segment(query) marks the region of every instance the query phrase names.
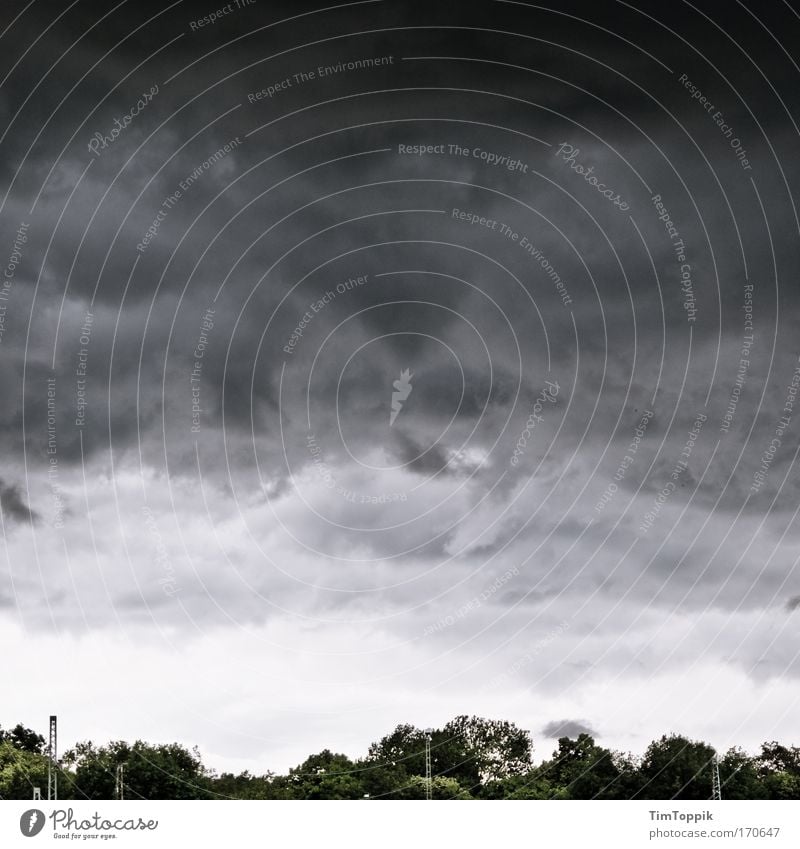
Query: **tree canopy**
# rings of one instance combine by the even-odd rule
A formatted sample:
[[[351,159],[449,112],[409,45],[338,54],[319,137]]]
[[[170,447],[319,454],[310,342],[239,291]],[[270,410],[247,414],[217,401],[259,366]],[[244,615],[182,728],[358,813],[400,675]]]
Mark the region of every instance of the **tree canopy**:
[[[603,747],[588,733],[560,737],[552,756],[534,764],[531,734],[508,721],[458,715],[440,728],[424,730],[405,723],[370,745],[364,757],[356,758],[328,749],[311,755],[285,774],[217,773],[204,765],[200,753],[180,744],[113,741],[101,746],[84,740],[65,753],[57,766],[59,799],[114,799],[120,765],[124,799],[335,799],[340,800],[425,799],[428,787],[425,764],[426,739],[431,742],[431,798],[441,800],[478,799],[711,799],[714,761],[718,766],[724,799],[800,799],[800,748],[773,741],[764,743],[759,754],[751,755],[736,747],[720,755],[709,744],[672,733],[652,741],[640,758]],[[0,728],[0,799],[30,799],[35,786],[47,790],[48,760],[44,736],[20,724],[7,731]]]

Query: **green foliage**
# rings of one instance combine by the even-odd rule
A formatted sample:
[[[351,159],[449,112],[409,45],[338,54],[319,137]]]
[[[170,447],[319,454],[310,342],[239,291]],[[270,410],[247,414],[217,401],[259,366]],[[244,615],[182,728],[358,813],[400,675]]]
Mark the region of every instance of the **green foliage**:
[[[759,774],[757,761],[738,748],[731,748],[720,761],[719,768],[723,799],[760,799],[767,798],[767,790]]]
[[[41,735],[26,727],[21,724],[17,724],[14,728],[9,731],[5,731],[0,727],[0,743],[8,743],[21,751],[42,754],[45,750],[45,738]]]
[[[282,782],[275,782],[275,777],[271,772],[261,776],[256,776],[245,771],[237,775],[230,773],[224,773],[214,779],[212,785],[214,793],[223,798],[238,799],[264,799],[287,798],[283,793]]]
[[[768,798],[775,799],[800,799],[800,748],[794,747],[786,747],[774,741],[762,744],[762,751],[756,762],[756,768],[760,776]]]
[[[651,742],[641,759],[600,747],[589,734],[560,738],[552,757],[534,766],[530,734],[509,722],[461,715],[431,732],[432,798],[442,800],[465,799],[710,799],[712,791],[712,766],[715,753],[711,746],[673,733]],[[124,764],[124,794],[126,799],[318,799],[357,800],[426,798],[425,745],[428,732],[404,723],[372,745],[363,759],[355,760],[327,749],[310,757],[285,775],[240,773],[216,775],[204,767],[199,752],[179,745],[116,741],[100,746],[84,741],[64,754],[58,773],[59,799],[113,799],[118,765]],[[724,799],[800,799],[800,747],[787,747],[775,741],[764,744],[756,757],[733,747],[718,762]],[[20,724],[9,731],[0,729],[0,799],[30,799],[36,786],[46,793],[48,765],[44,738]]]
[[[635,795],[639,798],[697,800],[710,799],[712,794],[712,765],[715,754],[714,748],[704,743],[692,741],[680,735],[671,734],[651,743],[644,755],[640,769],[641,784]]]
[[[453,719],[442,728],[431,731],[431,759],[433,776],[446,777],[455,780],[462,792],[479,787],[482,783],[524,773],[530,769],[532,746],[529,734],[512,723],[462,715]],[[417,785],[412,779],[425,776],[425,732],[411,725],[397,725],[393,732],[370,746],[367,761],[373,768],[364,772],[364,784],[371,797],[392,798],[412,798]],[[440,792],[445,793],[453,791],[454,787],[448,786]]]
[[[410,777],[404,765],[385,764],[381,762],[374,762],[368,758],[356,762],[361,778],[364,795],[373,799],[388,799],[399,798],[403,788],[408,784]]]
[[[437,775],[433,777],[431,782],[432,798],[436,800],[471,799],[470,793],[455,779],[451,777]],[[411,777],[406,785],[396,791],[394,798],[401,799],[426,799],[426,778],[416,775]]]
[[[620,777],[620,770],[611,751],[596,745],[594,739],[586,733],[581,733],[575,741],[565,736],[559,739],[558,748],[553,754],[552,759],[542,764],[539,770],[540,775],[553,786],[564,790],[566,797],[575,799],[618,798],[618,790],[617,783]]]
[[[570,798],[568,790],[553,783],[543,774],[542,768],[533,768],[528,773],[511,777],[503,780],[490,782],[480,789],[479,799],[515,799],[542,800]]]
[[[348,757],[342,754],[336,754],[326,749],[320,753],[311,756],[299,766],[290,770],[287,779],[287,786],[290,790],[290,798],[305,799],[358,799],[364,797],[365,791],[362,781],[362,773]]]
[[[406,724],[400,724],[391,733],[369,747],[367,761],[404,771],[408,775],[424,775],[425,767],[425,733],[412,725]]]
[[[82,798],[101,799],[113,799],[117,765],[124,765],[124,795],[128,798],[155,799],[190,799],[209,798],[210,779],[196,750],[191,752],[177,743],[152,745],[139,741],[129,744],[123,741],[114,741],[103,747],[96,747],[91,741],[82,743],[64,755],[64,762],[75,767],[74,781],[77,795]]]
[[[530,734],[509,721],[491,720],[480,717],[462,715],[448,722],[438,736],[444,739],[441,745],[442,751],[448,751],[450,760],[442,764],[444,768],[434,771],[459,776],[473,784],[524,774],[531,768],[532,746]],[[446,761],[440,753],[439,760]]]
[[[33,788],[38,785],[44,794],[47,787],[47,758],[43,755],[18,748],[8,741],[0,742],[0,799],[31,799],[33,795]]]
[[[370,745],[367,756],[360,764],[364,793],[371,798],[387,799],[400,798],[414,798],[405,795],[413,776],[425,776],[425,732],[409,724],[401,724],[380,740]]]

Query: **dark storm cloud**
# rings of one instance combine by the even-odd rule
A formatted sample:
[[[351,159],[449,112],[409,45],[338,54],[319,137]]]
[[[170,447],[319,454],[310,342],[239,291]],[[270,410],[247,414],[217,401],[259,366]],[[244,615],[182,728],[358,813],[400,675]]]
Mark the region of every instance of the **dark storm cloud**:
[[[547,723],[543,728],[541,732],[545,737],[556,739],[563,737],[577,738],[581,734],[587,734],[597,738],[597,732],[584,720],[575,720],[565,719],[563,720],[554,720]]]
[[[368,158],[348,158],[332,169],[320,169],[271,192],[223,235],[196,273],[179,308],[174,301],[200,250],[219,232],[219,222],[225,222],[279,174],[309,166],[324,151],[328,158],[353,153],[353,142],[380,144],[444,137],[435,124],[387,126],[384,131],[359,131],[298,147],[231,188],[197,224],[161,281],[163,266],[177,239],[200,210],[218,191],[267,155],[329,128],[335,116],[335,126],[385,118],[385,99],[366,97],[308,109],[295,120],[279,120],[267,131],[254,135],[254,141],[217,164],[169,214],[158,235],[148,247],[125,297],[125,318],[117,333],[120,347],[115,357],[113,376],[106,373],[109,346],[100,342],[99,335],[113,332],[135,245],[151,222],[160,202],[196,164],[234,136],[243,135],[252,126],[256,111],[246,100],[246,93],[309,62],[302,52],[292,53],[275,63],[261,63],[213,89],[214,96],[201,98],[185,107],[193,93],[223,76],[221,68],[232,72],[306,32],[304,24],[290,23],[238,41],[234,50],[225,48],[198,62],[167,87],[165,80],[224,36],[239,34],[256,22],[265,23],[297,14],[297,7],[282,3],[247,11],[247,25],[232,15],[216,24],[214,32],[188,33],[157,61],[125,82],[89,119],[64,157],[76,175],[88,160],[84,136],[107,125],[127,107],[156,68],[164,90],[107,151],[93,163],[83,188],[75,196],[48,258],[46,272],[53,288],[41,291],[38,304],[56,303],[76,246],[110,179],[137,145],[176,108],[180,110],[117,179],[115,188],[99,209],[71,279],[68,302],[84,302],[97,286],[98,298],[112,309],[92,346],[91,395],[98,401],[90,409],[93,425],[101,423],[109,375],[120,390],[113,396],[112,415],[115,444],[120,448],[130,441],[147,435],[162,409],[161,380],[166,335],[175,310],[177,321],[173,344],[184,369],[190,364],[197,318],[237,259],[243,256],[226,288],[232,297],[219,308],[228,314],[227,323],[220,323],[216,338],[217,353],[205,362],[206,423],[217,428],[221,422],[222,353],[229,337],[238,306],[266,268],[278,259],[284,245],[291,246],[309,235],[314,255],[329,256],[335,252],[344,253],[371,241],[391,241],[393,237],[420,239],[431,227],[426,221],[412,221],[401,216],[370,219],[321,235],[313,235],[330,224],[371,210],[363,204],[368,197],[378,212],[388,190],[396,197],[395,205],[421,205],[418,191],[397,186],[374,191],[340,194],[326,204],[314,204],[246,253],[242,253],[259,233],[258,220],[273,221],[325,193],[346,188],[356,182],[386,177],[386,166]],[[426,29],[413,29],[339,42],[320,48],[319,61],[337,58],[343,50],[356,52],[369,45],[401,54],[410,50],[426,53],[426,45],[436,45],[436,54],[493,59],[493,65],[476,62],[409,63],[404,69],[409,85],[437,85],[468,89],[478,87],[550,106],[592,128],[603,129],[600,141],[549,111],[537,116],[535,107],[527,107],[507,98],[453,93],[447,96],[453,117],[470,118],[475,107],[501,124],[554,141],[568,135],[581,150],[583,159],[611,172],[621,191],[636,193],[642,207],[642,226],[664,280],[668,333],[680,333],[686,326],[675,296],[679,283],[676,266],[670,262],[671,245],[664,237],[662,224],[649,214],[641,187],[604,144],[612,141],[640,171],[660,173],[674,182],[665,159],[657,153],[645,135],[663,128],[681,152],[675,162],[703,208],[705,199],[719,201],[719,191],[706,164],[680,137],[679,128],[647,95],[658,97],[684,121],[689,121],[705,147],[719,141],[718,130],[687,92],[664,75],[653,73],[659,64],[646,55],[663,46],[657,55],[677,73],[680,59],[700,64],[700,57],[682,48],[680,42],[664,38],[665,30],[646,18],[644,12],[658,15],[659,6],[624,9],[607,32],[575,19],[577,15],[606,25],[605,12],[584,4],[570,4],[559,14],[516,5],[475,3],[462,5],[456,18],[439,10],[412,4],[402,9],[380,3],[383,27],[417,25],[417,13]],[[597,301],[576,257],[565,250],[560,236],[546,227],[542,233],[529,222],[528,231],[573,287],[579,328],[589,390],[595,389],[604,376],[604,408],[612,409],[631,378],[629,350],[632,343],[631,307],[615,258],[592,223],[581,215],[561,222],[580,253],[590,264],[603,299],[609,341],[613,340],[607,374],[599,374],[600,359],[589,355],[606,347],[597,322]],[[286,275],[273,274],[259,285],[255,298],[241,318],[227,364],[225,412],[229,426],[248,430],[254,409],[261,423],[274,422],[277,413],[276,390],[282,358],[269,354],[259,366],[259,380],[251,379],[255,347],[264,330],[264,317],[274,309],[287,284],[312,267],[296,254],[283,262]],[[390,163],[395,175],[415,178],[428,176],[488,184],[499,191],[520,195],[559,218],[572,203],[557,189],[536,181],[535,199],[518,176],[497,168],[488,173],[482,164],[470,158],[463,163],[444,161],[435,168],[409,158]],[[142,56],[149,43],[144,30],[121,42],[112,54],[71,97],[81,121],[104,93]],[[386,298],[386,290],[366,287],[350,293],[347,301],[332,304],[319,328],[326,331],[336,319],[361,309],[367,309],[354,323],[362,334],[390,331],[403,322],[403,307],[391,312],[368,309]],[[385,247],[371,269],[411,266],[414,261],[470,280],[476,257],[470,253],[418,246],[414,247]],[[437,184],[424,186],[424,205],[447,210],[454,205],[475,206],[487,216],[513,220],[520,208],[484,190]],[[123,7],[121,14],[114,15],[87,34],[61,62],[65,79],[85,69],[100,45],[114,44],[132,31],[133,8]],[[289,105],[309,105],[328,96],[347,94],[383,84],[380,74],[358,80],[344,75],[324,82],[318,96],[308,87],[296,87],[291,98],[269,98],[260,103],[264,120],[280,119]],[[442,232],[448,239],[500,255],[521,278],[531,274],[531,266],[524,255],[498,245],[496,235],[449,222]],[[655,304],[649,261],[635,239],[619,247],[636,306]],[[501,141],[509,151],[531,158],[530,149],[512,135],[474,128],[455,125],[443,135],[497,148]],[[419,92],[390,99],[397,116],[440,116],[442,94]],[[650,330],[659,331],[659,310],[643,309],[638,313],[640,360],[652,364],[660,341]],[[552,335],[552,349],[563,371],[571,367],[571,337],[563,317],[550,304],[544,308],[548,323],[560,329]],[[49,165],[60,149],[63,121],[53,121],[30,154],[28,165]],[[46,233],[72,186],[68,179],[58,188],[58,170],[40,204],[41,233]],[[541,171],[571,193],[585,188],[551,152],[543,152]],[[437,296],[450,295],[449,303],[472,317],[480,314],[480,300],[441,280],[436,283]],[[158,27],[164,41],[186,29],[190,10],[181,6],[158,18]],[[421,333],[456,325],[458,318],[421,310],[408,318]],[[77,15],[70,14],[48,34],[42,45],[64,43],[83,34]],[[718,331],[714,296],[706,297],[695,337],[696,346],[702,335],[714,339]],[[739,293],[739,274],[725,264],[735,264],[736,251],[718,251],[722,284],[727,294]],[[714,91],[719,93],[730,120],[746,121],[748,116],[727,88],[727,81],[714,78]],[[105,263],[105,250],[137,194],[157,169],[162,169],[124,225],[118,245]],[[694,211],[688,200],[678,195],[669,207],[687,235],[693,228]],[[297,317],[287,310],[277,316],[270,329],[268,344],[284,341]],[[331,35],[346,31],[352,26],[375,13],[368,5],[344,11]],[[726,184],[729,198],[741,216],[742,203],[752,204],[752,192],[746,181],[738,180]],[[357,399],[358,385],[352,397],[355,406],[366,409],[370,418],[385,415],[371,389],[361,389],[362,399]],[[480,32],[479,27],[521,32],[523,22],[549,37],[539,41]],[[184,141],[228,107],[244,104],[221,123],[213,125],[169,162]],[[324,291],[333,272],[312,281],[295,299],[299,308]],[[602,215],[612,229],[624,227],[624,218],[607,217],[603,199],[590,195],[581,198],[595,215]],[[131,314],[130,305],[142,299],[148,306],[158,284],[160,293],[145,336],[143,326],[145,311]],[[181,365],[168,379],[168,393],[181,420]],[[693,264],[698,273],[711,268],[703,237],[695,236]],[[406,298],[419,298],[431,285],[430,281],[406,279],[398,288]],[[729,243],[734,235],[729,223],[712,221],[711,244]],[[545,74],[529,74],[497,64],[498,44],[502,45],[504,61],[511,65],[534,65]],[[503,304],[513,316],[525,302],[525,295],[509,293]],[[476,413],[478,396],[470,392],[458,415],[469,418]],[[436,376],[417,390],[418,398],[428,392],[427,405],[430,410],[436,394]],[[65,92],[46,84],[47,99],[36,99],[37,108],[43,109]],[[768,266],[766,242],[758,233],[759,253],[753,263],[758,267]],[[30,247],[29,262],[34,270],[42,256],[42,238]],[[62,440],[65,459],[75,458],[73,437],[67,430]],[[599,64],[577,54],[585,52],[620,72],[598,73]],[[572,62],[564,64],[562,51],[546,42],[573,46]],[[745,26],[746,16],[730,15],[725,24],[734,30]],[[146,420],[137,427],[134,400],[138,392]],[[316,389],[320,403],[325,403],[332,393],[331,386]],[[772,306],[766,295],[761,299],[761,315],[769,317]],[[571,79],[585,88],[588,71],[594,83],[586,92],[568,84]],[[549,282],[540,271],[536,271],[545,301]],[[609,103],[630,117],[641,130],[617,116]],[[779,110],[761,117],[766,127],[780,116]],[[98,442],[88,437],[83,448],[90,455]],[[496,382],[513,386],[513,375],[498,377]],[[567,85],[545,75],[557,69]],[[477,370],[468,376],[470,388],[476,386]],[[721,59],[732,46],[715,47]],[[637,49],[620,50],[625,38]],[[596,424],[601,433],[608,424],[603,417]],[[24,18],[21,28],[41,25]],[[726,311],[736,316],[736,304],[726,304]],[[396,340],[395,354],[402,355],[402,341]],[[502,392],[506,405],[512,400],[510,391]],[[163,8],[155,4],[147,8],[155,14]],[[502,335],[502,321],[498,319],[496,336]],[[677,356],[682,347],[672,345],[670,350]],[[103,262],[105,266],[101,280],[96,277]],[[173,418],[167,423],[168,433],[175,427]],[[121,327],[131,330],[128,343]],[[535,395],[538,387],[529,385],[528,392]],[[732,84],[741,85],[739,77],[729,79]],[[621,75],[629,75],[634,83],[625,82]],[[36,175],[43,177],[41,166],[35,167]],[[581,419],[571,416],[568,426]],[[21,140],[23,134],[12,134],[11,138]],[[770,53],[772,63],[782,61]],[[139,371],[139,347],[143,368]],[[653,90],[652,79],[660,81]],[[724,398],[725,387],[717,393]]]
[[[798,311],[796,288],[773,286],[772,248],[781,281],[798,262],[792,205],[761,131],[733,89],[742,91],[775,148],[791,186],[797,174],[791,123],[773,93],[733,45],[694,14],[691,29],[702,56],[646,16],[677,26],[663,4],[566,3],[551,11],[501,3],[360,5],[253,33],[251,28],[312,9],[308,4],[260,3],[196,33],[188,23],[205,11],[185,2],[158,18],[157,24],[120,41],[161,4],[126,4],[66,54],[17,118],[5,141],[4,184],[15,180],[2,221],[5,254],[57,157],[62,155],[36,205],[2,340],[2,435],[11,453],[44,470],[44,382],[55,373],[58,399],[58,459],[80,496],[81,457],[104,502],[101,553],[118,557],[115,532],[140,538],[144,485],[117,481],[141,471],[150,497],[164,485],[163,515],[177,514],[173,563],[183,574],[180,602],[202,622],[265,621],[265,599],[332,616],[414,613],[395,628],[405,640],[487,591],[482,564],[527,563],[520,575],[459,624],[466,635],[500,610],[512,617],[570,617],[593,594],[592,612],[625,593],[626,606],[613,626],[636,642],[642,608],[747,615],[772,608],[795,576],[782,531],[800,495],[792,470],[796,438],[787,432],[759,492],[731,528],[772,437],[796,360],[792,330]],[[151,544],[130,550],[143,591],[118,574],[109,595],[127,615],[177,617],[178,605],[162,592]],[[2,100],[5,117],[12,116],[55,55],[87,29],[81,3],[35,47]],[[744,276],[739,236],[754,284],[757,344],[729,434],[719,434],[740,361]],[[785,59],[738,7],[718,14],[733,38],[747,32],[747,45],[785,99],[791,90]],[[368,74],[342,73],[250,102],[247,95],[323,63],[393,53],[395,65]],[[662,197],[685,243],[698,302],[698,322],[688,324],[674,247],[643,182]],[[397,145],[451,143],[517,157],[531,167],[526,175],[468,157],[401,157]],[[752,183],[713,119],[678,80],[683,73],[696,82],[746,141],[767,222]],[[636,540],[642,518],[667,484],[699,409],[709,414],[702,435],[652,531]],[[580,160],[629,201],[637,228],[554,153],[563,141],[580,149]],[[154,82],[160,93],[96,159],[86,149],[92,134],[108,132]],[[603,512],[594,506],[619,472],[643,409],[655,411],[644,439]],[[544,264],[500,232],[452,217],[454,208],[506,223],[542,253]],[[389,426],[393,380],[407,367],[416,373],[414,387],[395,426]],[[37,3],[19,26],[20,40],[30,40],[63,6]],[[168,210],[163,204],[197,167],[237,136],[243,143],[208,167]],[[79,356],[88,349],[86,426],[76,428]],[[533,429],[527,426],[546,379],[562,387]],[[286,49],[354,30],[399,29],[348,38],[258,61]],[[606,666],[583,656],[560,672],[569,681]],[[200,432],[192,431],[192,371],[199,370]],[[110,46],[119,44],[54,113],[62,97]],[[758,634],[734,662],[747,669],[763,647]],[[182,33],[174,45],[120,83],[151,51]],[[567,286],[572,303],[563,305],[547,263]],[[163,219],[145,250],[136,250],[161,210]],[[88,614],[98,627],[112,615],[99,603]],[[607,661],[611,670],[642,661],[623,654]],[[335,286],[358,275],[369,281],[340,293]],[[91,340],[81,343],[81,325],[93,311]],[[442,468],[432,493],[414,489]],[[521,437],[527,440],[517,466],[509,461]],[[311,314],[296,345],[288,345],[305,314]],[[207,309],[215,310],[212,329],[201,328]],[[402,61],[404,55],[456,58]],[[53,116],[22,164],[35,134]],[[309,430],[323,453],[311,454]],[[497,642],[513,628],[503,621]]]
[[[5,518],[15,523],[21,523],[25,522],[32,523],[40,521],[39,515],[26,504],[19,486],[0,479],[0,507]]]
[[[445,452],[439,447],[435,445],[427,449],[415,441],[408,435],[397,429],[393,435],[394,439],[395,459],[412,470],[421,474],[439,472],[448,473],[447,464],[448,458]]]

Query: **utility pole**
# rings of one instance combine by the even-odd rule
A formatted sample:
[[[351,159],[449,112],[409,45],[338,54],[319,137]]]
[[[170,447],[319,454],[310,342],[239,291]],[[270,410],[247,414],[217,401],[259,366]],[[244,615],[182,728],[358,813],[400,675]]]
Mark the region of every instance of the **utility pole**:
[[[116,766],[115,787],[115,798],[118,800],[124,800],[124,764],[121,763]]]
[[[721,800],[722,798],[718,756],[715,754],[712,763],[712,800]]]
[[[48,758],[48,800],[57,800],[57,716],[51,715],[49,719],[49,735]]]
[[[431,730],[427,729],[425,733],[425,786],[426,800],[432,800],[432,776],[431,753]]]

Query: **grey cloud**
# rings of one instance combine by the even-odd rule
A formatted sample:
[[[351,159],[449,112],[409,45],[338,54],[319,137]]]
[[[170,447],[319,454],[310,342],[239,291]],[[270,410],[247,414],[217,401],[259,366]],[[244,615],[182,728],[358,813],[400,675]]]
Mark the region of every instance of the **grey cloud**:
[[[21,490],[19,486],[0,479],[0,504],[5,518],[16,523],[28,522],[35,523],[40,520],[40,516],[34,511],[29,506],[25,501]]]
[[[547,723],[540,733],[549,738],[556,739],[563,737],[577,738],[581,734],[587,734],[593,737],[597,737],[597,732],[584,720],[577,720],[566,719],[562,720],[554,720]]]

